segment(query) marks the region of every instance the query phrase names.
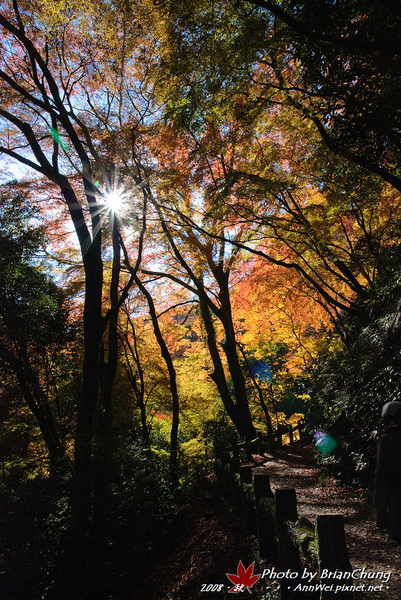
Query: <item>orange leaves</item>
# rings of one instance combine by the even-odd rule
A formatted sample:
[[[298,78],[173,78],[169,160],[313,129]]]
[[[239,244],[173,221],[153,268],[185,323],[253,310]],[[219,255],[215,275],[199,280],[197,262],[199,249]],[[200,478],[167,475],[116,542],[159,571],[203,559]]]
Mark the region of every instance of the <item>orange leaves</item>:
[[[275,266],[268,262],[258,259],[249,261],[244,267],[244,277],[237,283],[233,297],[234,315],[238,327],[241,332],[241,342],[248,348],[254,350],[256,356],[262,356],[263,350],[271,344],[284,344],[288,346],[287,368],[296,373],[316,356],[317,351],[326,345],[327,331],[333,328],[328,314],[320,304],[316,302],[317,298],[305,285],[295,270]]]

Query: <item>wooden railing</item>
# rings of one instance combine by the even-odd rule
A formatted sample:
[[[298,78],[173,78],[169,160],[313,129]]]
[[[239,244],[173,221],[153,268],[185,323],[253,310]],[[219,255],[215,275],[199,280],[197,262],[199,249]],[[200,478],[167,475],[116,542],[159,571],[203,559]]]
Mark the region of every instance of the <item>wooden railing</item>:
[[[243,449],[247,449],[246,445],[238,444],[223,451],[215,461],[215,471],[219,488],[224,498],[232,504],[237,513],[242,514],[248,530],[258,536],[260,558],[277,566],[278,571],[285,572],[289,569],[294,573],[299,573],[299,578],[281,580],[281,599],[294,598],[306,598],[305,590],[293,593],[298,584],[305,585],[305,581],[301,576],[301,563],[311,565],[310,569],[333,571],[352,571],[348,557],[342,515],[317,515],[315,529],[303,521],[298,521],[296,489],[276,489],[274,495],[271,489],[269,474],[254,473],[254,465],[241,465],[240,454]],[[308,596],[322,599],[331,598],[330,583],[339,583],[325,578],[325,590],[316,590],[316,593]],[[261,441],[253,440],[248,448],[255,448]],[[352,597],[352,593],[347,593],[348,600]]]
[[[267,436],[260,436],[252,440],[240,442],[226,448],[224,450],[230,452],[233,457],[238,458],[251,458],[253,454],[261,454],[272,449]],[[300,420],[294,425],[288,422],[284,422],[279,424],[275,432],[275,445],[280,447],[284,445],[284,440],[288,439],[290,444],[297,440],[301,440],[307,438],[306,427],[306,423],[304,419]],[[217,456],[221,455],[222,450],[221,449],[214,452]]]

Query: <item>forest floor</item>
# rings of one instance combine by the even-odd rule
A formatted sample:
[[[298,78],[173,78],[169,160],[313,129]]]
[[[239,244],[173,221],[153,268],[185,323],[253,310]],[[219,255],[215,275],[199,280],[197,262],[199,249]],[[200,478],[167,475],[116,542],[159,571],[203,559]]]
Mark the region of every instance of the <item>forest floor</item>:
[[[200,598],[207,600],[233,598],[232,593],[228,594],[231,586],[226,573],[235,574],[240,560],[246,568],[255,561],[254,573],[258,574],[273,566],[259,558],[257,539],[246,531],[244,522],[220,496],[213,476],[208,476],[201,484],[178,513],[171,529],[171,536],[164,553],[165,557],[141,586],[128,596],[126,600],[194,600]],[[262,456],[253,456],[254,473],[269,473],[272,488],[296,488],[299,518],[308,519],[314,526],[317,514],[343,514],[346,539],[352,569],[363,569],[371,573],[392,572],[390,580],[372,592],[358,591],[353,594],[353,600],[401,600],[401,549],[386,533],[377,528],[373,516],[370,497],[364,490],[355,485],[345,485],[333,477],[326,476],[317,461],[315,449],[311,444],[299,442]],[[262,578],[251,588],[253,600],[274,600],[279,597],[277,582]],[[367,579],[352,582],[380,585],[384,581],[379,579]],[[334,597],[338,600],[342,598],[351,598],[351,594],[339,592]],[[220,584],[221,593],[213,591],[217,589]],[[351,583],[341,579],[341,584]]]

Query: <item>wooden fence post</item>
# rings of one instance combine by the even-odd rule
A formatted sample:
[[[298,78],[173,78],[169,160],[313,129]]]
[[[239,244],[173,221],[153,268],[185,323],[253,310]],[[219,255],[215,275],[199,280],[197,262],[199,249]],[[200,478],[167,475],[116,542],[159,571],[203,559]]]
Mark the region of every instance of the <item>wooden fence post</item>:
[[[254,474],[254,489],[256,504],[256,512],[257,534],[259,545],[259,550],[261,557],[275,564],[277,557],[277,544],[275,536],[275,528],[274,524],[275,512],[275,506],[274,497],[270,485],[270,479],[268,474]]]
[[[240,466],[240,476],[242,487],[242,501],[245,521],[247,526],[249,530],[256,532],[256,516],[254,504],[253,491],[252,483],[253,473],[252,466]]]
[[[243,507],[242,492],[240,476],[239,474],[240,470],[240,458],[232,458],[230,462],[231,471],[230,476],[230,480],[231,496],[234,508],[239,515],[243,512]]]
[[[266,444],[266,443],[262,436],[258,436],[258,446],[257,453],[262,456],[265,450]]]
[[[305,419],[301,419],[298,421],[298,425],[299,435],[300,440],[307,439],[308,437],[307,433],[306,432],[306,423]]]
[[[256,501],[264,497],[268,497],[273,498],[274,496],[270,486],[270,478],[268,474],[260,474],[256,473],[253,480],[255,496]]]
[[[231,458],[230,463],[233,472],[238,473],[240,472],[240,459],[237,457],[233,457],[235,458]]]
[[[280,522],[289,520],[290,521],[294,521],[298,520],[296,490],[287,488],[285,489],[276,489],[276,509],[277,521]]]
[[[240,469],[239,469],[241,481],[242,483],[246,483],[251,484],[252,482],[252,466],[240,466]]]
[[[242,483],[242,496],[244,511],[244,517],[248,530],[252,532],[252,533],[256,533],[257,529],[255,503],[253,485],[249,483]]]
[[[343,519],[343,515],[318,515],[316,521],[316,534],[318,543],[319,567],[321,576],[325,569],[329,572],[333,572],[336,570],[352,574],[352,567],[350,563],[346,544]],[[340,598],[335,592],[336,585],[341,584],[352,585],[353,581],[350,574],[348,579],[340,579],[321,578],[321,582],[330,586],[333,584],[333,590],[322,591],[320,599],[333,598]],[[347,598],[352,598],[352,592],[347,592]]]
[[[297,531],[295,523],[298,519],[297,508],[297,502],[295,489],[276,489],[276,514],[278,529],[279,546],[278,551],[278,567],[281,571],[285,571],[289,569],[300,572],[300,554],[297,541]],[[300,581],[294,578],[291,582],[284,580],[281,581],[281,596],[283,600],[295,597],[293,590]]]

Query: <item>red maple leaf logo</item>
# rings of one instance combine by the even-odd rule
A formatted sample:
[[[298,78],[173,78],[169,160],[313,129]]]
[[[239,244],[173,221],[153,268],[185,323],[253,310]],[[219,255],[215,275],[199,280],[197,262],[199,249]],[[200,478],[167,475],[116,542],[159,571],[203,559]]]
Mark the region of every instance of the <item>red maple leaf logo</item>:
[[[235,586],[230,589],[228,593],[237,593],[242,592],[246,589],[250,594],[253,586],[259,579],[260,575],[253,575],[254,561],[246,570],[241,560],[239,561],[237,569],[237,574],[230,574],[226,573],[226,575],[230,581]]]

